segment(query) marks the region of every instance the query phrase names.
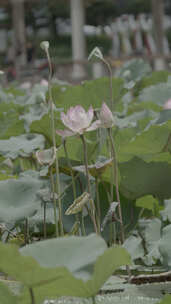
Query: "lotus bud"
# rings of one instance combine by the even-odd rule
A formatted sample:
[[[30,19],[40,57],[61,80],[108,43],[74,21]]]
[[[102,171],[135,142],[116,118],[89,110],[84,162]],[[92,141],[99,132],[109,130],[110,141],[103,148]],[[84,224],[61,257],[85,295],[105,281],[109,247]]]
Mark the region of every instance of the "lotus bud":
[[[171,99],[167,100],[163,107],[163,109],[168,110],[166,109],[171,109]]]
[[[100,116],[101,126],[104,128],[109,128],[113,127],[114,123],[114,118],[112,113],[108,106],[104,103],[103,102],[100,112]]]

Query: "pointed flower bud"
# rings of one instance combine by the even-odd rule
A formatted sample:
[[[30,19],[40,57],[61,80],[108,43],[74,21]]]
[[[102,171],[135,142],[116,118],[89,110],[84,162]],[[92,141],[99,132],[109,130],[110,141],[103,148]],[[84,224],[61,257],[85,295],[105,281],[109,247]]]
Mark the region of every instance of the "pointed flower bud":
[[[101,127],[104,128],[109,128],[113,127],[114,123],[114,118],[112,113],[108,106],[107,107],[106,103],[103,103],[100,111],[100,115]]]
[[[165,110],[171,109],[171,99],[170,99],[168,100],[167,100],[163,107],[164,111]]]

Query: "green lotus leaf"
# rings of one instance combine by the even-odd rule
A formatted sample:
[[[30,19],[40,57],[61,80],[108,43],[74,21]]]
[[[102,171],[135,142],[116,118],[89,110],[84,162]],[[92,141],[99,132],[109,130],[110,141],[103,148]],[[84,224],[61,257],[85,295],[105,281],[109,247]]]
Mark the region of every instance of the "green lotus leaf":
[[[24,126],[24,122],[23,120],[19,118],[20,112],[22,113],[23,109],[23,107],[18,106],[20,105],[16,105],[13,103],[0,103],[0,139],[6,139],[11,137],[9,136],[17,136],[23,133],[25,133]]]
[[[167,125],[163,125],[161,126],[152,126],[147,130],[138,135],[131,141],[126,145],[122,147],[121,152],[124,153],[129,153],[135,155],[147,154],[152,153],[150,154],[156,153],[160,153],[165,146],[168,140],[170,133],[169,127]]]
[[[126,162],[120,163],[119,166],[121,176],[120,189],[124,196],[130,199],[136,199],[142,196],[148,195],[152,195],[157,197],[160,199],[167,199],[171,197],[171,189],[170,185],[171,175],[171,164],[167,162],[163,162],[159,161],[158,162],[152,161],[147,163],[141,158],[137,157],[133,157],[133,158]]]
[[[76,214],[82,211],[84,206],[90,201],[90,194],[86,192],[83,192],[83,194],[75,199],[74,201],[66,211],[65,214],[67,215]]]
[[[161,263],[161,255],[159,249],[160,240],[161,236],[161,223],[160,219],[156,218],[152,218],[154,219],[143,219],[139,220],[138,227],[139,232],[140,230],[140,235],[145,243],[146,253],[143,260],[144,261],[146,265],[152,265],[156,263],[156,261],[160,261]]]
[[[5,222],[9,222],[14,221],[21,220],[34,214],[39,207],[41,200],[37,195],[38,190],[42,187],[42,182],[34,178],[24,177],[17,180],[12,179],[3,181],[0,181],[0,221]]]
[[[167,295],[163,298],[164,299],[157,304],[170,304],[171,302],[171,295]]]
[[[28,287],[32,287],[38,285],[42,283],[42,284],[49,281],[54,280],[58,278],[63,279],[68,272],[64,267],[60,267],[57,269],[51,269],[43,267],[41,267],[38,263],[33,257],[29,256],[22,256],[18,249],[19,248],[15,245],[6,244],[0,243],[0,250],[1,254],[0,267],[1,271],[2,271],[10,276],[14,279],[22,283],[26,286]]]
[[[12,293],[8,287],[4,283],[0,282],[0,303],[5,304],[16,304],[20,303],[18,301],[18,297],[13,294]]]
[[[90,276],[93,270],[92,267],[97,257],[104,253],[107,248],[105,241],[101,238],[93,234],[87,237],[77,237],[73,236],[68,238],[51,239],[44,241],[38,242],[34,244],[28,245],[20,249],[20,252],[24,255],[29,255],[36,259],[42,267],[46,267],[50,268],[60,266],[60,267],[64,266],[74,274],[76,278],[81,278],[86,281]]]
[[[22,254],[32,256],[39,261],[39,264],[47,268],[47,266],[52,267],[65,265],[72,272],[64,276],[53,282],[48,282],[42,286],[34,288],[35,295],[38,299],[53,298],[56,296],[63,296],[90,297],[97,294],[100,288],[113,272],[117,268],[123,265],[131,263],[129,255],[124,248],[118,247],[111,248],[106,250],[104,241],[99,237],[95,235],[91,235],[87,237],[73,237],[49,240],[32,245],[29,245],[21,249]],[[74,277],[80,277],[83,280],[79,280]],[[49,250],[49,245],[52,245],[51,250]]]
[[[140,102],[141,101],[152,101],[162,106],[170,97],[171,95],[171,85],[168,81],[167,83],[159,83],[159,84],[148,87],[142,90],[141,93],[138,98]]]
[[[55,102],[57,107],[63,108],[65,112],[69,107],[78,105],[79,104],[83,106],[87,110],[91,105],[95,108],[100,108],[103,101],[107,102],[110,106],[110,82],[108,77],[103,77],[105,78],[101,78],[91,81],[86,81],[80,85],[72,86],[52,86],[53,99]],[[112,78],[113,92],[113,96],[115,96],[115,106],[121,98],[126,92],[127,90],[123,88],[123,80],[119,78]]]
[[[10,139],[6,140],[0,140],[0,154],[6,157],[14,159],[18,157],[18,156],[27,157],[29,156],[38,149],[43,149],[44,147],[45,141],[43,136],[39,134],[24,134],[26,135],[22,135],[15,137],[11,137]]]
[[[147,76],[142,78],[135,86],[134,90],[134,94],[137,95],[138,95],[141,90],[146,88],[160,83],[164,83],[167,82],[168,78],[168,77],[170,74],[170,72],[166,71],[154,71]]]
[[[136,235],[132,235],[128,237],[124,243],[123,247],[128,251],[133,261],[134,260],[139,259],[139,258],[143,258],[145,253],[144,254],[144,250],[142,240],[140,236]]]
[[[124,64],[123,64],[120,70],[118,70],[116,75],[119,77],[125,78],[128,81],[132,80],[132,81],[136,82],[140,80],[140,79],[146,75],[147,75],[151,72],[151,68],[150,65],[141,59],[133,59],[128,61]]]
[[[48,114],[46,114],[38,120],[33,121],[30,126],[30,132],[41,134],[44,136],[49,144],[52,145],[53,140],[52,139],[51,122],[50,115]],[[58,115],[56,113],[55,118],[55,129],[62,129],[63,127],[63,125],[59,118],[59,112]],[[58,147],[61,143],[61,138],[60,136],[56,134],[56,144]]]
[[[145,196],[144,196],[136,200],[136,206],[138,207],[145,208],[150,210],[155,211],[156,208],[158,208],[158,200],[156,199],[151,195],[147,195]]]
[[[169,109],[161,111],[158,119],[156,122],[156,124],[161,124],[167,122],[169,120],[171,120],[171,109]]]

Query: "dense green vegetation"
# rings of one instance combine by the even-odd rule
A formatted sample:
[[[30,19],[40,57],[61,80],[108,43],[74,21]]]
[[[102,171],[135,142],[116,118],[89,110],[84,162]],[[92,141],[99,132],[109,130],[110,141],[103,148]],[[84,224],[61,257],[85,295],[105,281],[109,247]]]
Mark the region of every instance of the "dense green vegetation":
[[[171,154],[171,121],[171,110],[163,107],[171,96],[171,75],[168,71],[152,72],[150,66],[141,60],[132,60],[124,65],[112,81],[112,92],[109,78],[102,78],[74,86],[52,82],[50,91],[46,85],[36,84],[29,90],[17,87],[0,88],[0,235],[1,239],[0,248],[1,255],[0,270],[3,274],[0,285],[0,296],[4,303],[33,304],[42,303],[46,299],[52,299],[64,296],[94,298],[107,280],[118,267],[131,264],[131,271],[169,271],[171,266],[171,244],[170,240],[171,226]],[[76,135],[64,138],[57,134],[55,130],[64,130],[65,115],[69,115],[68,109],[77,109],[78,104],[85,109],[84,117],[92,112],[92,107],[96,113],[92,121],[92,125],[99,118],[101,123],[97,128],[88,133],[88,128],[79,134],[84,120],[81,121]],[[19,291],[17,295],[9,288],[10,284],[3,276],[12,278],[18,285]],[[143,303],[157,303],[163,294],[154,297],[151,290]],[[120,200],[125,242],[121,235],[121,221],[118,198]],[[107,120],[102,106],[104,101],[109,110]],[[116,283],[112,285],[116,291],[119,278],[116,275]],[[111,148],[114,141],[116,162]],[[169,294],[162,303],[167,304],[170,300]],[[119,186],[120,198],[116,193]],[[140,292],[145,298],[145,292]],[[139,298],[136,293],[137,304]],[[121,273],[121,268],[117,272]]]

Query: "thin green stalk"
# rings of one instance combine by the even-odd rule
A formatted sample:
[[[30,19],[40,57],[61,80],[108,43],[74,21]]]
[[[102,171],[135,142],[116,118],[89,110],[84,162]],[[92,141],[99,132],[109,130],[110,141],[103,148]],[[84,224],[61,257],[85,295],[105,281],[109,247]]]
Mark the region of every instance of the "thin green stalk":
[[[112,78],[113,76],[112,69],[109,63],[103,58],[102,60],[107,67],[109,72],[110,86],[110,108],[112,112],[113,110],[113,102],[114,104],[113,97],[113,89]]]
[[[53,144],[55,156],[56,177],[56,185],[58,196],[58,205],[59,219],[60,235],[63,236],[64,234],[63,224],[62,219],[62,209],[61,194],[60,183],[59,170],[59,166],[58,159],[56,151],[56,139],[55,124],[54,111],[54,107],[52,95],[51,84],[53,70],[52,69],[52,65],[48,49],[46,49],[46,53],[48,61],[49,67],[49,75],[48,86],[49,96],[51,115],[51,122],[52,134]]]
[[[47,233],[46,224],[46,202],[44,202],[44,216],[43,225],[44,235],[44,239],[48,238],[47,237]]]
[[[32,286],[31,288],[30,286],[29,291],[31,300],[31,304],[35,304],[35,298],[33,290]]]
[[[89,174],[88,169],[88,162],[87,151],[87,147],[85,139],[83,133],[81,136],[80,134],[81,141],[82,139],[84,154],[84,161],[86,173],[87,182],[87,186],[88,192],[90,194],[90,198],[91,197],[91,190]],[[91,198],[90,199],[89,203],[90,201],[91,213],[91,217],[94,227],[95,232],[98,234],[97,223],[96,225],[95,209],[94,203],[92,199]]]
[[[73,195],[74,201],[77,197],[76,190],[76,185],[74,176],[72,168],[72,165],[69,158],[67,149],[66,145],[66,141],[65,138],[63,142],[64,150],[65,154],[68,165],[69,169],[70,167],[70,172],[72,180],[72,183]],[[79,215],[79,214],[76,214],[75,216],[76,222],[79,222],[80,224]]]
[[[29,222],[27,217],[25,220],[25,230],[24,235],[25,241],[25,245],[29,243]]]
[[[84,220],[83,212],[81,212],[81,231],[83,236],[86,236],[86,231],[85,227]]]
[[[96,190],[96,195],[97,211],[97,218],[98,228],[98,232],[100,235],[101,220],[101,214],[100,203],[99,188],[99,180],[98,176],[95,180]]]
[[[57,238],[59,235],[58,227],[57,214],[57,204],[55,194],[55,187],[53,173],[53,169],[51,166],[50,171],[50,180],[52,189],[53,199],[54,216],[55,226],[55,234]]]
[[[108,131],[110,141],[111,145],[111,149],[114,166],[114,176],[115,180],[114,180],[116,191],[116,196],[118,204],[119,221],[120,225],[121,239],[121,244],[123,244],[125,240],[124,229],[122,214],[120,198],[119,189],[119,184],[118,167],[117,156],[115,148],[114,141],[112,134],[112,128],[109,128]],[[131,273],[130,269],[128,265],[126,265],[126,267],[128,275],[128,280],[130,283],[131,277]]]
[[[72,165],[69,158],[67,149],[66,144],[66,140],[63,141],[64,150],[66,158],[68,165],[69,169],[70,167],[70,172],[72,180],[73,196],[74,200],[75,200],[77,196],[76,193],[76,185],[74,176],[72,168]]]
[[[124,233],[124,229],[122,215],[120,199],[119,188],[119,183],[118,168],[117,157],[115,148],[114,141],[112,134],[112,130],[110,127],[108,130],[108,133],[111,145],[111,149],[113,161],[114,169],[114,180],[116,191],[116,197],[118,204],[118,209],[120,225],[121,237],[121,243],[123,244],[125,240]]]

